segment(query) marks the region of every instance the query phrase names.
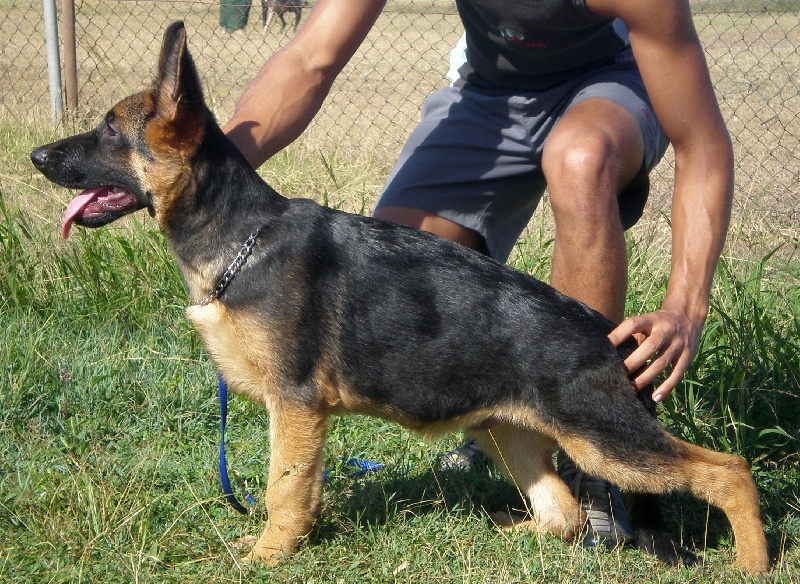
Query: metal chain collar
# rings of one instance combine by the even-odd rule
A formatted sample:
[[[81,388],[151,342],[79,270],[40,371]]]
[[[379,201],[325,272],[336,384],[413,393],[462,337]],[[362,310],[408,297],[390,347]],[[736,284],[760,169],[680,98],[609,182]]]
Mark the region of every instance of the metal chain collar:
[[[250,255],[257,239],[264,227],[263,226],[251,234],[245,242],[235,258],[227,268],[221,277],[216,286],[205,299],[200,302],[200,306],[204,306],[218,299],[245,263]]]

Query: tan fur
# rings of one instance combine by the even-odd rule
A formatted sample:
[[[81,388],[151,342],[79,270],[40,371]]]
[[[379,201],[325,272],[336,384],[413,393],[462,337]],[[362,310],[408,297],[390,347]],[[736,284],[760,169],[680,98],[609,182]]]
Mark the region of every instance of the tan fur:
[[[558,445],[550,438],[537,432],[507,424],[503,424],[490,430],[482,430],[471,432],[482,448],[495,462],[497,466],[527,499],[530,504],[529,514],[530,520],[515,524],[516,527],[524,527],[539,532],[549,532],[559,537],[568,539],[576,536],[580,533],[586,518],[578,503],[565,484],[555,472],[551,456]]]
[[[646,463],[646,470],[633,468],[622,461],[613,460],[602,454],[592,442],[582,438],[565,435],[559,437],[559,443],[580,468],[591,475],[601,474],[624,489],[638,492],[642,491],[663,493],[674,490],[688,488],[681,469],[673,466],[676,460],[650,453],[641,452],[639,463]],[[676,451],[683,452],[682,443],[674,438]]]
[[[268,517],[267,525],[250,553],[250,557],[259,557],[270,565],[279,560],[281,555],[290,554],[296,550],[299,539],[308,533],[319,509],[322,490],[322,454],[327,426],[326,417],[315,410],[278,400],[270,406],[270,434],[271,456],[268,482],[265,494],[265,499]]]
[[[205,347],[216,367],[233,390],[255,402],[266,406],[269,411],[271,404],[276,402],[279,390],[274,353],[270,348],[271,343],[264,333],[262,326],[254,327],[248,314],[233,315],[220,302],[213,302],[206,305],[193,305],[186,310],[186,315],[203,339]]]
[[[197,305],[187,308],[187,316],[201,335],[212,359],[232,389],[267,408],[270,416],[270,435],[271,457],[267,488],[264,497],[268,515],[267,525],[251,551],[251,556],[257,556],[270,563],[277,561],[281,555],[290,554],[296,549],[298,539],[307,533],[318,510],[321,494],[321,461],[326,429],[326,414],[288,401],[281,394],[269,340],[262,332],[262,327],[253,327],[248,314],[232,314],[221,303],[215,302],[203,306]]]
[[[180,193],[191,192],[190,185],[193,178],[190,161],[193,150],[176,149],[170,146],[171,142],[179,140],[175,137],[164,136],[164,123],[160,121],[152,121],[145,130],[145,138],[154,154],[157,154],[158,163],[142,162],[143,170],[140,176],[143,187],[150,192],[155,192],[165,194],[154,199],[153,203],[155,218],[167,235],[169,231],[165,219]]]
[[[769,558],[767,554],[767,546],[759,511],[758,493],[748,463],[742,458],[736,455],[716,452],[684,442],[687,453],[687,459],[681,470],[685,473],[689,489],[699,498],[703,498],[724,511],[730,522],[733,530],[737,548],[736,565],[740,568],[746,570],[753,574],[766,572],[769,568]]]

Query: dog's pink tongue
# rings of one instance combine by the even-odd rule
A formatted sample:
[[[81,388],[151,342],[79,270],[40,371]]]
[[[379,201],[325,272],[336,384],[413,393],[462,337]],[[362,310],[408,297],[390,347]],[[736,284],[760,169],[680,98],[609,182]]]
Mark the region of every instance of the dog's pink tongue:
[[[91,202],[97,198],[99,193],[107,190],[107,187],[97,187],[95,188],[86,190],[74,198],[72,200],[67,207],[62,224],[61,234],[63,239],[67,239],[73,222]]]

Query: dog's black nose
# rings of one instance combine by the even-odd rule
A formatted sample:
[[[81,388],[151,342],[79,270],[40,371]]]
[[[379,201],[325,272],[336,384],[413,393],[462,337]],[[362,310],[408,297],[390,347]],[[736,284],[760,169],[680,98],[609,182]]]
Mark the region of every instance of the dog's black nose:
[[[46,147],[40,147],[31,152],[30,157],[32,162],[36,168],[41,170],[47,163],[49,156],[50,150]]]

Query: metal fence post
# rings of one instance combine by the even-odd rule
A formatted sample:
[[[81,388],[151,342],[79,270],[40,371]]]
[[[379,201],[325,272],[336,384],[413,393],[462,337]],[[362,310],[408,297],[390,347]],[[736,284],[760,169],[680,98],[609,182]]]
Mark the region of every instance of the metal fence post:
[[[66,108],[74,114],[78,106],[77,60],[76,49],[75,20],[75,13],[74,0],[62,0],[61,31],[63,41],[64,55],[64,73]]]
[[[44,10],[44,20],[46,36],[46,44],[48,68],[48,75],[51,109],[52,116],[54,124],[59,125],[63,111],[63,101],[62,96],[61,73],[58,37],[58,21],[56,9],[56,0],[43,0]]]

